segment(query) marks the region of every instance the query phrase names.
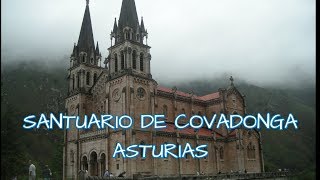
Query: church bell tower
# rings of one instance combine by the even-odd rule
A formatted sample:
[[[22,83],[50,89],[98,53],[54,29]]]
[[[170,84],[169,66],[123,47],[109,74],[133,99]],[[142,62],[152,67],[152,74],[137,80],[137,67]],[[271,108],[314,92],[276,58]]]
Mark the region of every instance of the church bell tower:
[[[89,8],[89,0],[86,0],[86,6],[81,28],[78,43],[74,45],[72,53],[70,58],[69,79],[69,90],[68,94],[70,95],[78,93],[84,93],[88,92],[90,88],[94,85],[102,69],[99,65],[101,61],[101,54],[99,50],[99,46],[97,41],[96,47],[95,46]]]
[[[88,112],[88,102],[91,98],[90,90],[96,83],[103,70],[101,66],[101,54],[99,48],[98,41],[95,47],[89,7],[89,0],[86,0],[86,5],[82,23],[78,42],[74,44],[73,50],[70,57],[70,66],[68,70],[68,95],[66,98],[66,102],[65,106],[67,115],[72,116],[82,116]],[[64,143],[63,174],[63,179],[77,179],[79,170],[81,165],[80,158],[81,154],[79,141],[80,137],[80,131],[76,128],[74,124],[70,124],[70,129],[65,130],[64,139],[65,145]]]
[[[115,17],[113,29],[110,35],[111,43],[111,47],[107,50],[109,50],[109,55],[105,62],[106,66],[109,70],[109,77],[112,79],[120,76],[124,74],[131,74],[139,76],[146,78],[152,78],[150,68],[150,62],[151,58],[150,51],[150,46],[147,45],[148,32],[145,28],[143,19],[142,17],[139,24],[139,21],[134,0],[123,0],[120,15],[118,22]]]
[[[155,90],[156,92],[157,82],[152,78],[150,66],[151,57],[150,52],[151,47],[147,45],[148,32],[145,28],[143,17],[139,20],[136,9],[136,5],[134,0],[122,0],[122,5],[119,20],[115,19],[113,28],[110,35],[111,45],[108,49],[109,53],[105,63],[107,69],[105,91],[108,104],[106,109],[108,114],[117,115],[128,115],[135,120],[133,127],[125,131],[115,130],[109,130],[108,144],[112,152],[117,143],[120,143],[126,147],[137,142],[140,142],[140,136],[144,136],[151,137],[152,133],[151,131],[139,133],[141,129],[140,124],[140,114],[154,114]],[[111,157],[112,154],[109,154],[109,160],[108,167],[109,171],[118,174],[125,171],[127,177],[132,177],[140,166],[136,161],[130,161],[126,159],[116,159]],[[145,160],[144,164],[152,164],[151,160]]]

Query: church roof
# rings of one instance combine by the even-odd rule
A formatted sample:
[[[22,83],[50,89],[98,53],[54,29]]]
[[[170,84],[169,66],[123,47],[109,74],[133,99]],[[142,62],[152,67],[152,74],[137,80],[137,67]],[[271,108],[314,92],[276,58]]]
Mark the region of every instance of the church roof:
[[[78,46],[79,51],[82,51],[89,52],[93,49],[95,49],[93,34],[91,19],[90,14],[88,0],[87,3],[83,19],[81,28],[79,37],[77,46]]]
[[[123,28],[126,26],[128,26],[134,29],[136,29],[139,22],[136,9],[135,1],[133,0],[123,0],[118,24],[118,27]]]
[[[224,136],[215,130],[212,131],[206,128],[202,128],[198,129],[198,134],[199,136],[212,137],[213,135],[212,133],[213,131],[216,132],[216,137],[219,138],[224,137]],[[178,129],[177,132],[181,134],[188,135],[194,135],[196,134],[195,129],[191,128],[192,127],[188,127],[183,129]],[[166,128],[160,129],[156,131],[159,131],[171,133],[175,132],[175,125],[172,123],[166,123]]]
[[[199,97],[200,99],[206,101],[219,98],[219,92],[215,92],[204,96]]]
[[[200,128],[198,131],[198,135],[201,136],[210,136],[208,137],[213,136],[212,133],[212,131],[206,128]],[[220,135],[215,135],[218,136]]]
[[[169,93],[173,93],[173,90],[169,88],[161,86],[158,86],[157,89],[159,91],[161,91]],[[191,94],[180,91],[177,90],[176,93],[178,95],[186,97],[191,97]]]
[[[194,95],[194,98],[198,100],[205,101],[213,100],[214,99],[218,99],[220,96],[219,92],[215,92],[204,96],[198,96]],[[160,86],[159,87],[158,85],[157,90],[160,91],[168,93],[173,93],[174,91],[172,89]],[[182,91],[178,91],[177,89],[176,94],[183,97],[191,97],[191,95],[192,94],[188,93]]]

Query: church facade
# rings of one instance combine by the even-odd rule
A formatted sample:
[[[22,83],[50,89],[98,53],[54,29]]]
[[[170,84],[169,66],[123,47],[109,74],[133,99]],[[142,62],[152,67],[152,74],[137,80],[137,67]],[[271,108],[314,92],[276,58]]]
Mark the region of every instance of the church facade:
[[[68,79],[69,84],[68,93],[65,104],[67,114],[81,116],[95,114],[129,115],[135,119],[134,127],[127,130],[98,129],[94,127],[89,130],[79,130],[72,126],[69,130],[65,130],[64,141],[63,168],[63,179],[78,179],[78,171],[87,169],[89,176],[103,176],[105,169],[117,176],[125,171],[128,178],[136,175],[149,176],[165,176],[194,175],[198,173],[213,174],[239,171],[256,172],[264,172],[264,167],[260,132],[253,130],[238,129],[230,131],[224,128],[210,130],[203,128],[196,131],[190,128],[179,130],[174,128],[173,121],[176,116],[183,113],[190,117],[195,114],[210,117],[214,114],[237,114],[244,115],[246,111],[244,96],[234,86],[232,77],[230,86],[226,88],[221,88],[216,92],[203,96],[180,91],[175,88],[169,88],[161,86],[153,79],[150,66],[151,60],[150,48],[147,44],[148,33],[145,28],[143,19],[139,20],[134,0],[123,0],[119,20],[115,20],[113,29],[111,33],[111,46],[108,50],[110,55],[102,62],[106,65],[101,67],[102,61],[98,43],[94,42],[89,6],[89,1],[87,0],[85,11],[78,41],[74,46],[70,59],[70,63]],[[139,156],[133,159],[119,157],[113,158],[112,155],[117,142],[127,147],[133,144],[152,144],[158,146],[167,143],[179,144],[183,145],[189,143],[194,147],[201,144],[207,144],[208,157],[199,159],[189,157],[178,159],[171,157],[160,159],[151,157],[151,152],[148,152],[146,159]],[[146,130],[140,128],[139,120],[140,114],[162,114],[166,115],[167,128],[160,130]]]

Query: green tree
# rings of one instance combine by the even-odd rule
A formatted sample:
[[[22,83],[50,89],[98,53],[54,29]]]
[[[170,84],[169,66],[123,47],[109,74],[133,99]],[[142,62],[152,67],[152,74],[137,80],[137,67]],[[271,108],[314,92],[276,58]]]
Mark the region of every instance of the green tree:
[[[12,106],[8,105],[7,110],[1,118],[2,123],[1,132],[1,157],[2,155],[1,162],[1,179],[9,179],[15,176],[26,174],[28,173],[28,165],[26,164],[27,160],[27,154],[23,150],[23,144],[20,140],[21,134],[21,127],[17,120],[19,116],[18,116],[16,112]]]

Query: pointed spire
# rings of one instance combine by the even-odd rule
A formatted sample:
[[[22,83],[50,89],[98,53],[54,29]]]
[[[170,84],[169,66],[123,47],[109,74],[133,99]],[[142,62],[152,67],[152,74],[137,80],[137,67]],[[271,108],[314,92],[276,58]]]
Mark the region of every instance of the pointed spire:
[[[117,25],[116,18],[115,18],[113,30],[113,33],[116,33],[117,31],[117,27],[118,29]]]
[[[143,22],[143,17],[141,17],[141,31],[144,32],[145,32],[144,21]]]
[[[135,1],[133,0],[123,0],[120,14],[118,26],[121,28],[128,26],[134,29],[136,29],[136,26],[139,22],[136,9]]]
[[[96,50],[96,54],[99,55],[100,54],[98,41],[97,40]]]
[[[92,28],[91,20],[89,8],[89,0],[86,0],[86,7],[83,19],[80,33],[78,41],[78,47],[80,51],[90,52],[90,50],[95,48],[94,45],[93,31]]]
[[[76,43],[74,43],[73,51],[72,54],[73,56],[76,55]]]

